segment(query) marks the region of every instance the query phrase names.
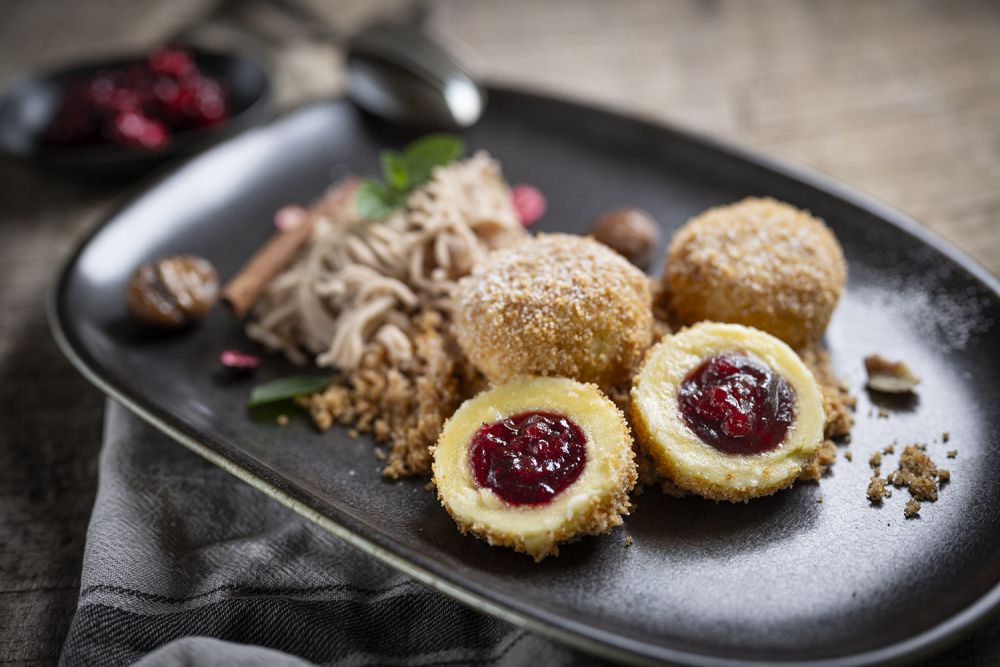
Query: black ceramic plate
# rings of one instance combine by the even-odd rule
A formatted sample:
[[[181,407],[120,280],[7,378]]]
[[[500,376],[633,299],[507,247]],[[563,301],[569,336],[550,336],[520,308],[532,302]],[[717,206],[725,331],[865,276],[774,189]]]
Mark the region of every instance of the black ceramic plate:
[[[996,344],[1000,314],[1000,283],[900,214],[820,177],[663,127],[572,104],[495,89],[485,119],[465,136],[470,147],[487,149],[502,161],[509,181],[533,183],[548,195],[550,209],[539,229],[584,232],[596,214],[623,204],[647,209],[669,233],[704,208],[755,194],[768,194],[806,208],[828,221],[845,247],[850,269],[849,286],[826,336],[838,370],[859,398],[850,463],[840,454],[830,477],[743,505],[717,504],[694,498],[676,500],[648,490],[623,528],[567,546],[561,556],[540,563],[461,534],[420,480],[389,484],[380,477],[370,442],[337,430],[319,435],[302,420],[287,427],[251,422],[243,406],[251,383],[228,383],[215,372],[220,349],[247,345],[238,325],[219,309],[198,328],[179,335],[149,337],[127,323],[122,301],[123,286],[136,264],[158,256],[182,251],[206,256],[228,277],[272,232],[272,213],[287,202],[309,202],[340,174],[376,172],[378,149],[408,140],[363,118],[344,101],[310,106],[213,149],[170,175],[113,214],[71,259],[60,281],[52,311],[54,329],[66,353],[93,382],[179,441],[381,560],[477,608],[590,651],[625,660],[661,660],[700,665],[751,663],[867,664],[919,655],[953,637],[989,612],[1000,599],[1000,351]],[[933,458],[953,469],[953,481],[913,520],[903,520],[904,491],[876,509],[865,500],[870,453],[891,443],[927,442]],[[924,379],[918,400],[878,419],[863,388],[862,356],[874,352],[907,360]],[[257,380],[289,372],[288,364],[271,357]]]

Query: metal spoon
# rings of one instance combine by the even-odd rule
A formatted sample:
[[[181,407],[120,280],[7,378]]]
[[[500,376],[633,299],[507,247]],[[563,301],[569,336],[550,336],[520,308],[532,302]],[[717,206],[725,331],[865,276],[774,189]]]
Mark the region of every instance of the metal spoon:
[[[272,46],[279,46],[287,37],[287,28],[293,26],[293,35],[325,41],[346,46],[347,95],[356,104],[370,113],[395,123],[440,129],[458,129],[472,126],[482,115],[486,101],[485,91],[479,86],[461,57],[438,36],[425,27],[428,13],[427,2],[416,0],[394,20],[378,20],[346,38],[317,11],[302,0],[256,0],[277,12],[279,20],[268,22],[256,21],[248,11],[249,3],[239,0],[217,0],[207,15],[175,36],[177,42],[190,41],[191,31],[214,19],[227,26],[239,25],[247,33]]]
[[[459,57],[428,31],[413,24],[378,20],[351,37],[347,45],[347,95],[360,107],[375,115],[397,123],[444,129],[458,129],[472,126],[482,115],[486,101],[485,91],[476,83],[471,73]]]

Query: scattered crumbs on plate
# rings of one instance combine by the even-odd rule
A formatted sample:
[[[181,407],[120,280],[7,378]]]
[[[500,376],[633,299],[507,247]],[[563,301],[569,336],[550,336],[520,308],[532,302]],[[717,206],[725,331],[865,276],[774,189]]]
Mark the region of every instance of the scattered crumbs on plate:
[[[866,494],[869,501],[876,504],[881,502],[887,495],[886,480],[875,475],[871,479]]]
[[[874,469],[880,468],[882,461],[882,454],[876,451],[870,456],[869,461],[869,466]]]
[[[892,454],[894,454],[895,450],[895,441],[894,443],[886,446],[882,451],[882,453],[887,455]]]
[[[934,502],[938,500],[940,485],[950,481],[950,471],[938,467],[926,452],[926,445],[917,445],[906,446],[899,458],[898,469],[888,475],[887,481],[897,488],[907,487],[911,496],[911,500],[904,510],[904,515],[910,517],[920,512],[920,501]]]
[[[947,458],[952,459],[956,458],[957,456],[957,450],[953,449],[949,450],[946,454]]]
[[[822,504],[824,501],[822,496],[818,496],[820,497],[817,497],[816,502]]]
[[[289,417],[285,414],[279,414],[276,418],[276,422],[278,425],[283,427],[289,425]]]
[[[919,513],[921,509],[921,503],[915,499],[911,499],[907,501],[904,510],[904,516],[908,519],[919,516]]]
[[[383,461],[387,459],[387,454],[383,449],[376,447],[375,451],[375,455],[378,460]]]
[[[942,442],[945,443],[949,442],[950,438],[950,432],[946,431],[942,433]]]
[[[627,548],[628,547],[633,545],[633,539],[631,535],[626,535],[624,539],[624,544]]]
[[[853,453],[849,450],[848,450],[844,452],[844,456],[849,462],[853,461]]]
[[[883,408],[879,408],[878,411],[877,416],[878,418],[887,419],[891,415],[890,414],[887,410]]]

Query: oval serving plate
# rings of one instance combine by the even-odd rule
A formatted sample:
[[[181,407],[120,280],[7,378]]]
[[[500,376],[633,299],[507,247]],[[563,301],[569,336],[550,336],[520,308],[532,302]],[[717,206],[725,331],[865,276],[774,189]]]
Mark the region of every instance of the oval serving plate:
[[[762,663],[861,665],[922,655],[967,629],[1000,602],[1000,467],[995,456],[1000,439],[1000,350],[995,344],[1000,318],[1000,284],[983,270],[897,212],[813,174],[665,127],[562,101],[501,89],[492,91],[485,119],[464,136],[470,149],[486,149],[500,159],[509,181],[534,183],[549,197],[549,211],[537,229],[584,232],[596,214],[622,204],[647,209],[668,235],[693,213],[752,194],[771,194],[824,217],[844,245],[850,268],[849,286],[826,336],[837,370],[859,398],[850,463],[841,456],[828,477],[745,505],[716,504],[695,498],[673,499],[648,489],[622,529],[564,547],[560,556],[535,565],[531,559],[460,534],[421,480],[383,481],[370,442],[336,429],[320,435],[302,417],[286,428],[250,420],[244,407],[251,383],[290,372],[290,365],[270,355],[255,379],[234,384],[216,373],[218,353],[227,347],[249,347],[238,324],[217,308],[201,326],[180,335],[148,336],[128,323],[121,296],[134,266],[160,255],[183,252],[207,256],[227,277],[271,234],[273,211],[290,202],[308,203],[341,174],[377,172],[377,151],[413,138],[365,119],[347,102],[333,101],[306,107],[211,150],[175,171],[112,214],[67,262],[51,306],[52,327],[65,353],[92,382],[175,439],[377,558],[478,609],[581,648],[620,660],[710,665]],[[934,459],[953,470],[953,480],[916,520],[903,520],[903,491],[873,509],[865,498],[869,453],[891,444],[928,443]],[[875,352],[904,359],[924,378],[917,400],[880,419],[864,391],[863,356]],[[959,449],[958,459],[945,460],[945,450]]]

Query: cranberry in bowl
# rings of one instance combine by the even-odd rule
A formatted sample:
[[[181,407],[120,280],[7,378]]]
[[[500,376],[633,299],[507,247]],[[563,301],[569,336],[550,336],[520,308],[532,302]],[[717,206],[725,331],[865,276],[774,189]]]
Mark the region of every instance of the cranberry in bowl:
[[[0,153],[35,166],[86,176],[137,177],[167,159],[195,153],[213,142],[265,121],[271,113],[271,88],[267,72],[250,57],[186,47],[161,47],[137,56],[110,59],[29,76],[10,87],[0,99]]]

